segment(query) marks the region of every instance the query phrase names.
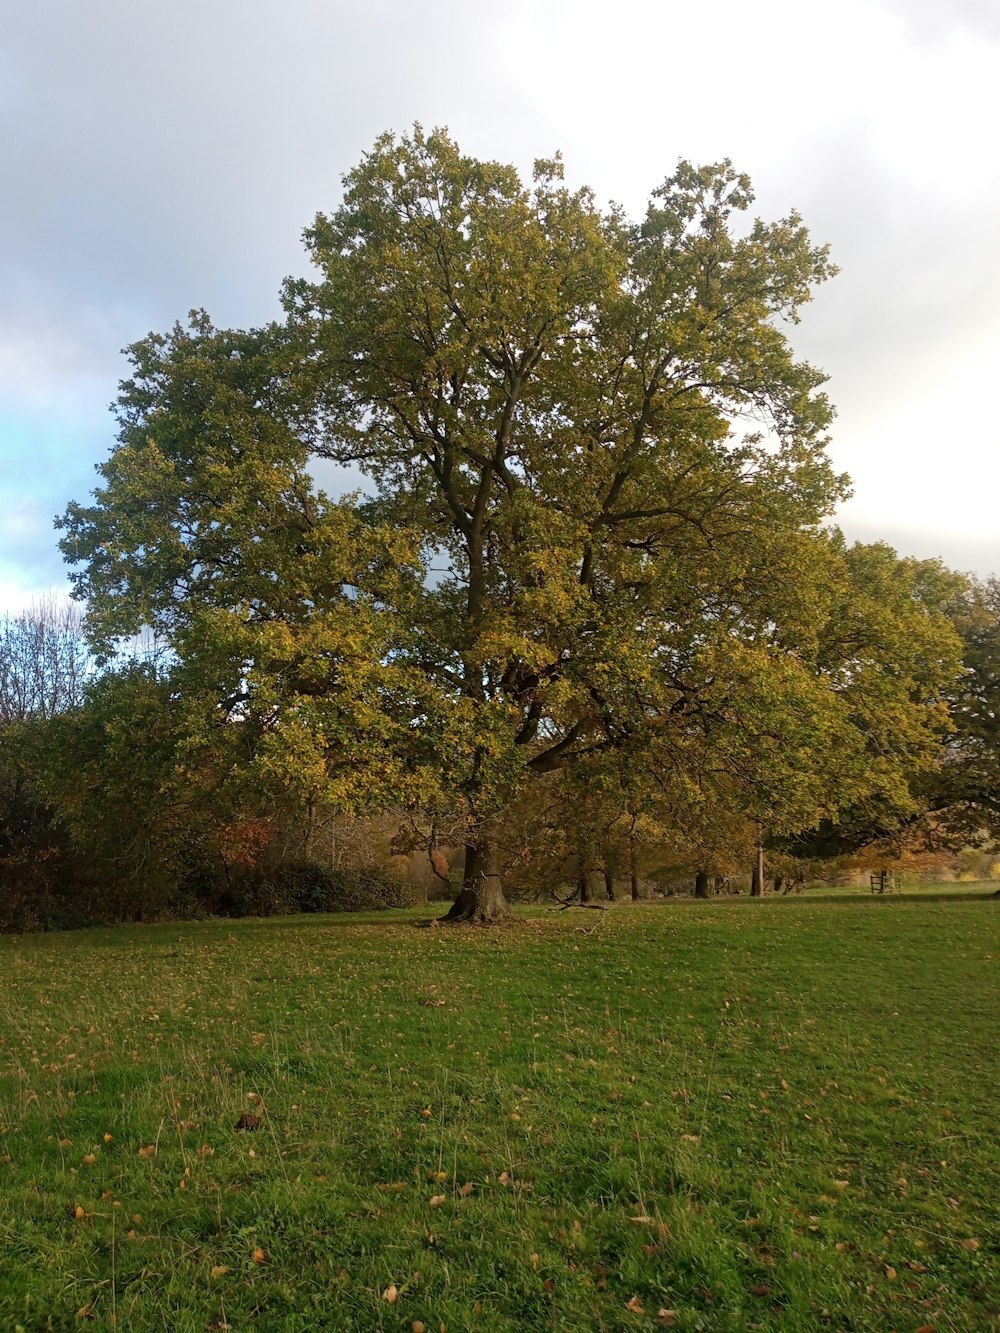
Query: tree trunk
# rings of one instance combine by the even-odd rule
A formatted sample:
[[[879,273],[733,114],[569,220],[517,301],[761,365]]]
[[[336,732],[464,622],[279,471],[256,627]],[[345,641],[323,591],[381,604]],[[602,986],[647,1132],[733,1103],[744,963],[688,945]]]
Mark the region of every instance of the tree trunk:
[[[465,873],[462,887],[451,908],[442,920],[449,922],[470,922],[488,924],[511,916],[510,907],[503,892],[498,850],[491,842],[466,845]]]
[[[578,895],[580,903],[589,903],[595,900],[591,878],[591,872],[582,865],[578,875]]]
[[[760,897],[764,896],[764,856],[763,847],[758,845],[753,871],[751,886],[751,896],[756,897]]]
[[[616,899],[614,881],[613,875],[608,867],[604,866],[602,871],[604,880],[606,897],[609,902],[614,902]]]
[[[632,901],[639,901],[640,897],[638,871],[636,850],[634,841],[630,839],[629,848],[630,891]]]
[[[704,870],[700,870],[696,872],[695,881],[695,897],[699,899],[708,899],[710,896],[710,877],[708,871]]]

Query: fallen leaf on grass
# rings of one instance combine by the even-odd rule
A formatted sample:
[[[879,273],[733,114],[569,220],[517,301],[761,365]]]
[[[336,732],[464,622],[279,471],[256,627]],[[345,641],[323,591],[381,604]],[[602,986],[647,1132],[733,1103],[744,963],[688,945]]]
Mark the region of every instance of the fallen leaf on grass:
[[[261,1265],[267,1262],[267,1256],[264,1250],[259,1247],[255,1247],[252,1253],[252,1262],[257,1265]]]
[[[670,1309],[662,1308],[658,1311],[658,1322],[665,1327],[673,1327],[676,1322],[677,1316],[675,1311]]]
[[[76,1220],[84,1220],[88,1216],[85,1209],[81,1206],[77,1205],[74,1211],[74,1216]]]
[[[394,1284],[390,1284],[382,1294],[385,1301],[391,1304],[396,1302],[398,1298],[398,1289]]]
[[[138,1157],[146,1159],[156,1156],[156,1146],[154,1144],[143,1147],[138,1150]]]
[[[211,1278],[217,1278],[222,1276],[229,1272],[228,1266],[224,1265],[216,1265],[211,1268]]]
[[[414,1320],[411,1325],[411,1333],[426,1333],[426,1327],[422,1321],[418,1320]]]
[[[974,1238],[969,1238],[962,1241],[961,1245],[963,1249],[971,1252],[979,1250],[980,1246],[979,1240]]]
[[[934,1324],[925,1324],[917,1327],[916,1333],[936,1333]]]
[[[640,1298],[636,1295],[631,1298],[626,1304],[626,1309],[633,1313],[641,1315],[645,1313],[644,1307],[641,1303]]]
[[[649,1215],[643,1214],[632,1216],[628,1219],[633,1223],[639,1225],[649,1225],[655,1223],[655,1219]]]
[[[474,1191],[474,1186],[470,1181],[462,1185],[458,1192],[461,1198],[468,1198]]]
[[[239,1118],[234,1127],[238,1131],[256,1131],[259,1127],[261,1122],[259,1116],[249,1113],[244,1113]]]
[[[83,1164],[88,1166],[96,1164],[97,1159],[96,1154],[90,1153],[85,1155],[82,1159]]]
[[[885,1265],[885,1276],[891,1281],[896,1279],[897,1275],[897,1271],[892,1265]]]
[[[406,1183],[402,1181],[381,1183],[376,1186],[380,1192],[387,1193],[403,1192],[406,1188]]]
[[[446,1196],[444,1194],[432,1196],[429,1201],[429,1206],[434,1207],[438,1207],[446,1201]]]

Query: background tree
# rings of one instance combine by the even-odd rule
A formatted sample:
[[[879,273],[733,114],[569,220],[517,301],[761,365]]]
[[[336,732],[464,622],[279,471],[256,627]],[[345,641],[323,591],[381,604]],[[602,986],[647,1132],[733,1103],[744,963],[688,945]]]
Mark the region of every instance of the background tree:
[[[995,579],[982,581],[941,571],[939,576],[948,597],[944,607],[962,643],[963,670],[947,694],[953,728],[938,766],[922,781],[919,793],[931,813],[923,832],[929,845],[988,844],[1000,837],[1000,583]]]
[[[805,858],[838,856],[888,840],[906,838],[934,808],[950,803],[941,786],[944,760],[954,747],[950,736],[958,718],[953,702],[969,672],[962,664],[963,644],[955,628],[956,607],[967,582],[937,562],[901,558],[885,543],[847,545],[836,534],[833,539],[841,561],[840,573],[830,584],[829,614],[819,623],[816,669],[840,700],[862,745],[853,757],[854,783],[844,789],[835,809],[790,837],[778,835],[773,841]],[[837,747],[824,749],[832,773],[843,765],[844,754]]]
[[[56,812],[44,789],[39,747],[42,734],[56,716],[81,704],[85,686],[93,670],[79,609],[50,597],[39,599],[23,612],[0,620],[0,923],[25,925],[47,920],[52,914],[52,897],[63,883],[72,897],[74,887],[66,833],[56,825]]]

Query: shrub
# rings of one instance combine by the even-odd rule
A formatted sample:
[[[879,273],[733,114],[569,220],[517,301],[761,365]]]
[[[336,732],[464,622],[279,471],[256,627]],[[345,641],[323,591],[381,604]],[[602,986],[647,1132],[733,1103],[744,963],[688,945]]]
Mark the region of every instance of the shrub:
[[[356,912],[382,910],[410,905],[414,896],[410,886],[391,872],[377,867],[332,870],[312,862],[298,862],[279,867],[278,871],[296,905],[295,910],[303,912]]]

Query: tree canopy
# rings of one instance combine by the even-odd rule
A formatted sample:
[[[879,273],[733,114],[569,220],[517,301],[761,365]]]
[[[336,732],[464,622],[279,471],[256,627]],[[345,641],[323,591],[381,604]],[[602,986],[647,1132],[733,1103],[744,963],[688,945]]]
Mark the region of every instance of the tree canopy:
[[[893,582],[876,553],[850,553],[821,526],[847,488],[824,452],[832,413],[819,371],[795,357],[787,331],[815,287],[835,271],[796,213],[772,223],[749,219],[751,184],[727,162],[700,168],[682,162],[637,222],[563,183],[560,160],[538,162],[530,185],[511,167],[465,156],[444,131],[381,137],[346,180],[342,205],[305,232],[315,277],[285,282],[283,319],[252,332],[218,331],[204,315],[136,344],[118,403],[119,437],[92,504],[69,506],[62,543],[99,648],[149,623],[170,643],[179,682],[212,701],[203,725],[244,728],[258,777],[353,808],[415,805],[460,814],[468,851],[456,916],[489,920],[506,910],[500,881],[503,816],[532,780],[554,772],[614,771],[619,790],[697,822],[699,802],[777,834],[814,826],[922,764],[943,721],[939,694],[955,668],[953,641],[936,609]],[[333,500],[315,483],[325,461],[361,470],[365,491]]]

